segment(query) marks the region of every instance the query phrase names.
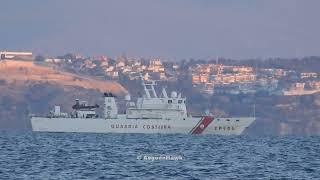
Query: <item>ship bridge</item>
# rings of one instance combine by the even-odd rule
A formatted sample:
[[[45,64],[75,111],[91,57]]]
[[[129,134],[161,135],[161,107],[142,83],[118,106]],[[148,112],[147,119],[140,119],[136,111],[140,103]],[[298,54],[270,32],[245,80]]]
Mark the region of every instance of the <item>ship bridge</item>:
[[[160,119],[165,119],[169,120],[173,118],[187,117],[186,102],[186,98],[181,97],[181,93],[176,93],[178,92],[172,91],[170,97],[168,96],[165,88],[162,88],[162,92],[160,96],[158,96],[155,90],[156,85],[155,81],[151,81],[150,83],[146,83],[142,78],[142,84],[144,88],[145,94],[143,97],[138,98],[135,106],[129,106],[127,110],[127,118]]]

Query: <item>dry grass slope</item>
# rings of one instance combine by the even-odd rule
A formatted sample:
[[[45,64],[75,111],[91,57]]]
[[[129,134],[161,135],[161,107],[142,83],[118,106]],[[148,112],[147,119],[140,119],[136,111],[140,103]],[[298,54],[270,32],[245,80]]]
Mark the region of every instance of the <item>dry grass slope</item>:
[[[56,70],[50,67],[47,67],[36,65],[32,62],[18,61],[5,61],[0,61],[0,80],[4,80],[9,83],[16,82],[14,83],[22,85],[28,82],[39,82],[62,85],[66,87],[71,86],[81,87],[87,89],[95,89],[104,92],[108,91],[112,92],[116,94],[122,94],[127,92],[126,89],[119,84],[115,82],[109,81],[102,81],[87,77],[76,75],[69,73]]]

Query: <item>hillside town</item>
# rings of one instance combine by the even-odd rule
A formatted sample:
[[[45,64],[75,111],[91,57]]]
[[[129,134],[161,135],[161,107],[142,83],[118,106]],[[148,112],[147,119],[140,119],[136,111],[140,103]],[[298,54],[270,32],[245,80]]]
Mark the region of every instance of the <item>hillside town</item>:
[[[17,108],[24,112],[34,109],[41,109],[45,111],[59,97],[62,104],[68,104],[75,94],[82,93],[87,98],[89,94],[96,94],[90,98],[93,102],[99,94],[98,85],[100,90],[113,88],[114,92],[119,92],[119,102],[125,103],[120,92],[130,92],[132,98],[138,98],[143,90],[140,83],[141,74],[145,81],[156,81],[160,87],[166,87],[169,91],[176,90],[188,99],[187,104],[191,113],[195,115],[210,111],[215,117],[242,116],[255,116],[259,119],[250,131],[254,134],[311,134],[318,133],[319,125],[317,117],[319,117],[320,93],[320,57],[310,57],[286,59],[273,58],[269,59],[260,59],[236,60],[221,58],[178,60],[173,61],[163,58],[140,58],[123,55],[117,57],[99,56],[88,57],[71,53],[60,56],[43,56],[28,52],[0,51],[0,69],[2,69],[2,76],[0,76],[0,87],[3,93],[0,103],[5,107],[13,109],[0,112],[4,115],[8,112],[15,114]],[[19,97],[13,94],[14,90],[22,93]],[[19,118],[13,115],[13,122],[17,122]],[[28,102],[28,107],[20,102]],[[5,78],[3,74],[11,74]],[[9,106],[8,102],[16,102]],[[62,98],[68,94],[69,98]],[[9,73],[7,69],[11,69]]]
[[[177,82],[183,80],[190,84],[194,90],[207,95],[220,94],[250,94],[261,93],[287,96],[312,94],[320,92],[320,72],[312,71],[297,71],[285,68],[271,68],[259,67],[254,64],[248,65],[241,65],[229,65],[222,59],[217,58],[209,60],[202,60],[178,61],[174,62],[159,58],[146,59],[142,58],[130,57],[123,55],[115,58],[111,58],[106,56],[96,56],[88,57],[72,54],[67,54],[62,56],[50,57],[38,56],[34,57],[31,52],[18,52],[0,51],[1,60],[31,60],[39,64],[47,66],[52,66],[76,73],[94,76],[98,78],[119,81],[121,77],[125,77],[130,80],[138,80],[141,73],[145,81]]]

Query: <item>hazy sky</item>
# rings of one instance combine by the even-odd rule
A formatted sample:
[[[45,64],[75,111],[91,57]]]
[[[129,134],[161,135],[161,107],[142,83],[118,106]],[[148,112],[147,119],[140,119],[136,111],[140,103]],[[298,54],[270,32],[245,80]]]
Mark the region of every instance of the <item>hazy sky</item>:
[[[107,55],[114,56],[124,53],[133,56],[183,58],[226,57],[231,58],[297,57],[313,55],[320,55],[320,0],[314,0],[169,0],[46,0],[30,0],[26,1],[16,0],[2,0],[0,11],[0,50],[29,50],[39,53],[51,55],[63,54],[68,52],[81,53],[85,55]]]

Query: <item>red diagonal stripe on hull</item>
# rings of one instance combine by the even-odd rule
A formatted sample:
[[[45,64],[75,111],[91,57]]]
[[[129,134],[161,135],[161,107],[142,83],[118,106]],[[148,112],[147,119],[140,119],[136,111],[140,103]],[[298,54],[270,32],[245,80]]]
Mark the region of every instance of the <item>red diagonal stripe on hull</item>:
[[[195,126],[196,127],[193,127],[189,133],[190,134],[192,134],[195,129],[201,124],[204,118],[202,117],[199,121]]]
[[[203,133],[203,132],[210,124],[213,120],[213,117],[207,116],[206,116],[200,121],[202,122],[198,123],[191,133],[192,134],[199,134]]]

